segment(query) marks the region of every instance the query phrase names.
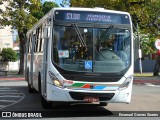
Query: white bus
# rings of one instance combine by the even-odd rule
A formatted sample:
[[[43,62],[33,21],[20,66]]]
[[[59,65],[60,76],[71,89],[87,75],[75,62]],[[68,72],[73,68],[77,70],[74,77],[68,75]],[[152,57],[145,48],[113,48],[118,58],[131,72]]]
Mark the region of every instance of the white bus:
[[[41,102],[43,107],[47,108],[54,104],[61,102],[70,103],[85,103],[96,102],[102,105],[107,105],[107,103],[130,103],[132,90],[133,76],[133,38],[132,21],[129,13],[120,11],[106,10],[102,8],[54,8],[33,26],[34,27],[28,31],[27,35],[26,54],[26,79],[28,83],[29,92],[34,92],[34,90],[38,91],[41,95]]]

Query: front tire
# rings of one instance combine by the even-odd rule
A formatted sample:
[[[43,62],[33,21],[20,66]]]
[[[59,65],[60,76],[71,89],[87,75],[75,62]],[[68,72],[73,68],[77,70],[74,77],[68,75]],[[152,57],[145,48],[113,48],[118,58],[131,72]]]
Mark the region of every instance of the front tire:
[[[47,109],[52,108],[52,103],[45,100],[45,99],[41,94],[41,103],[43,108]]]
[[[41,79],[40,74],[39,72],[38,81],[38,86],[39,92],[41,96],[41,104],[44,109],[48,109],[52,107],[52,102],[45,101],[47,100],[42,96],[41,83]]]
[[[30,93],[34,93],[34,90],[29,82],[29,70],[27,70],[27,73],[26,80],[28,83],[28,92]]]
[[[35,93],[35,91],[28,82],[28,92],[31,93]]]

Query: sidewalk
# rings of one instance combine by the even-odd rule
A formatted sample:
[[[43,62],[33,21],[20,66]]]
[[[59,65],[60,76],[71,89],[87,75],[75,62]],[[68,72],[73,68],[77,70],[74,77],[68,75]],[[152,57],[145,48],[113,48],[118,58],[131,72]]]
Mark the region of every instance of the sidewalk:
[[[11,71],[7,73],[7,76],[0,76],[0,81],[9,80],[25,80],[25,79],[23,75],[20,75],[16,74],[19,73],[15,71]]]
[[[153,73],[145,73],[139,74],[141,73],[135,73],[134,76],[134,83],[136,84],[147,83],[160,84],[160,76],[153,76]]]

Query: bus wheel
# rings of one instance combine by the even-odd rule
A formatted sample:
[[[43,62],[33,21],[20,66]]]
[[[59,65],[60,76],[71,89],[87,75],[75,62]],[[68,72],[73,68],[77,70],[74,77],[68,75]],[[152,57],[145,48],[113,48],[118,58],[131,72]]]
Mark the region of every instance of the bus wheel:
[[[52,103],[45,100],[45,99],[41,94],[41,103],[43,108],[47,109],[52,108]]]
[[[29,93],[34,93],[35,91],[34,90],[28,82],[28,89]]]
[[[100,104],[98,105],[103,106],[107,106],[109,104],[106,102],[100,102]]]
[[[27,78],[26,79],[28,83],[28,92],[30,93],[34,93],[34,90],[31,86],[29,82],[29,73],[27,69]]]

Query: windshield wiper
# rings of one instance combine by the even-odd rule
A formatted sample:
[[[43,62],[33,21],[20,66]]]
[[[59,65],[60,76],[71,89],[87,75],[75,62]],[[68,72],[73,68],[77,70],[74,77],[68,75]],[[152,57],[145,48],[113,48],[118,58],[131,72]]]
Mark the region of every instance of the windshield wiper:
[[[87,48],[87,47],[86,43],[85,43],[80,31],[76,24],[72,24],[72,25],[75,29],[78,36],[82,45],[86,48]]]
[[[111,25],[106,31],[105,35],[103,36],[102,41],[103,41],[112,29],[113,27],[113,25]],[[101,36],[101,35],[100,34],[100,36]]]

